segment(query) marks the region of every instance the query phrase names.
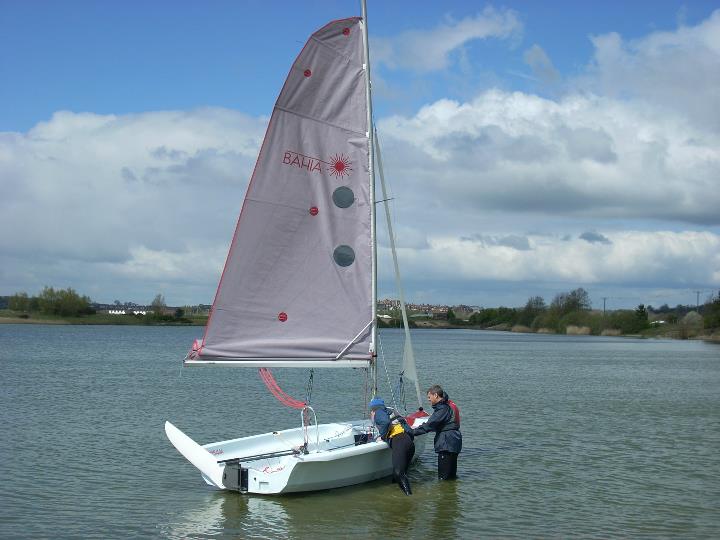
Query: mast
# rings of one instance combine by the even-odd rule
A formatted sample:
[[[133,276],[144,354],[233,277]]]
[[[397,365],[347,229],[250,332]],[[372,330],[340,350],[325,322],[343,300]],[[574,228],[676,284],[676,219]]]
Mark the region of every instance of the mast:
[[[372,318],[370,351],[372,358],[371,362],[373,378],[373,396],[377,394],[377,343],[377,261],[375,184],[374,151],[374,138],[370,73],[370,63],[366,0],[361,0],[361,14],[363,21],[364,57],[367,112],[368,162],[370,181],[371,242],[372,251],[371,264],[371,286]]]

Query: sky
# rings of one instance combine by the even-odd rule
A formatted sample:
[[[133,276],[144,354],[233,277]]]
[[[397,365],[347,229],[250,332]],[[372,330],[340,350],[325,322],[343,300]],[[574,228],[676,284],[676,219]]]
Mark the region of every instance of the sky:
[[[720,1],[549,2],[369,1],[369,22],[375,114],[391,196],[404,285],[409,302],[521,307],[533,295],[550,302],[556,294],[584,287],[596,308],[695,304],[720,290]],[[246,188],[272,108],[288,70],[309,35],[328,21],[360,14],[356,0],[293,1],[125,2],[0,0],[0,295],[40,292],[44,286],[71,287],[99,302],[128,301],[147,304],[160,292],[170,306],[212,302]],[[396,297],[386,237],[380,220],[379,297]]]

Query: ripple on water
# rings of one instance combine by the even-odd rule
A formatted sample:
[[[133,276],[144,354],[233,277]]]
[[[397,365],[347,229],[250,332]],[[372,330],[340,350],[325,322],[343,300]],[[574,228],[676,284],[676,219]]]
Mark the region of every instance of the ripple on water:
[[[49,327],[0,325],[2,379],[0,385],[2,480],[0,484],[0,538],[116,538],[139,537],[196,538],[335,538],[339,536],[468,538],[587,537],[712,537],[720,527],[720,488],[717,483],[720,441],[720,353],[702,343],[526,336],[470,331],[423,331],[416,333],[416,354],[423,384],[441,382],[462,408],[464,445],[457,482],[437,482],[435,456],[430,443],[411,476],[414,495],[408,498],[387,480],[355,487],[287,497],[256,497],[210,490],[164,437],[163,424],[168,418],[201,443],[297,425],[297,414],[282,409],[265,391],[252,370],[181,370],[179,360],[200,330],[195,328]],[[362,397],[352,397],[362,386],[364,373],[316,369],[313,402],[323,422],[353,416],[363,407]],[[287,369],[276,374],[289,393],[304,396],[307,372]],[[382,332],[384,354],[390,358],[401,350],[400,332]]]

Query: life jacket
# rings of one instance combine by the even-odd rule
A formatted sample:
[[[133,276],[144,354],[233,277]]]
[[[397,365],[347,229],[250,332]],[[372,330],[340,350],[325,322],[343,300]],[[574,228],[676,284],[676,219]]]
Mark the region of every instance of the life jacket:
[[[460,426],[460,411],[458,407],[452,400],[448,400],[447,402],[451,409],[452,409],[454,417],[452,421],[454,421],[457,425],[459,429]]]
[[[402,425],[398,422],[399,423],[391,423],[390,427],[389,427],[387,435],[387,439],[390,439],[405,432],[405,431]]]
[[[388,411],[391,423],[386,436],[387,439],[390,439],[395,436],[405,432],[409,432],[409,427],[407,422],[404,417],[395,410],[390,408],[386,408]]]

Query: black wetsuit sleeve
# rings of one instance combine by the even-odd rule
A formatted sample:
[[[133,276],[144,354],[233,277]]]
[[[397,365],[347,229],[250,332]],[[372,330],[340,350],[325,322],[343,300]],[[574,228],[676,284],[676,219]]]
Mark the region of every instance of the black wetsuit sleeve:
[[[413,435],[421,435],[433,431],[439,431],[451,418],[452,414],[449,407],[441,407],[433,412],[433,413],[427,421],[419,427],[411,430]]]

